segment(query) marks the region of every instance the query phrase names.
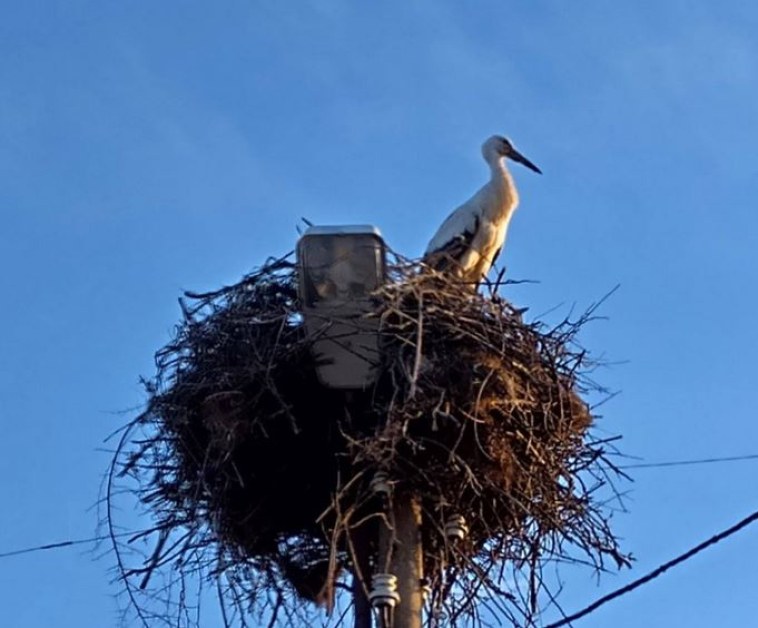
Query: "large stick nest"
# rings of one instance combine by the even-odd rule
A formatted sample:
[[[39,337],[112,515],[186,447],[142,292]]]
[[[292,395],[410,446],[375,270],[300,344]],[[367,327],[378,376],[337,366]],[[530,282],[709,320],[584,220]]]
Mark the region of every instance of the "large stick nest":
[[[392,266],[391,281],[374,296],[383,356],[378,382],[369,390],[350,394],[325,388],[317,379],[311,339],[306,333],[297,296],[295,266],[286,258],[268,264],[237,284],[209,294],[188,294],[174,339],[156,354],[157,376],[146,383],[149,403],[123,436],[110,475],[109,498],[116,492],[117,476],[133,478],[134,490],[156,519],[154,542],[139,565],[128,565],[120,542],[116,544],[121,572],[138,611],[137,589],[146,588],[155,570],[202,571],[219,581],[222,603],[237,606],[240,623],[251,610],[295,624],[303,621],[302,598],[331,606],[344,573],[367,583],[376,563],[377,528],[389,505],[370,488],[377,471],[388,474],[395,494],[414,495],[421,505],[424,572],[431,588],[430,617],[450,622],[479,617],[477,603],[489,596],[502,620],[525,625],[539,611],[542,567],[551,561],[580,561],[602,569],[608,556],[619,566],[626,563],[608,524],[608,511],[594,500],[595,490],[608,479],[607,442],[590,437],[593,417],[585,399],[593,388],[584,375],[591,366],[575,335],[593,312],[552,327],[522,321],[522,313],[492,291],[486,296],[402,260]],[[470,531],[464,540],[453,544],[443,533],[446,519],[463,513]],[[186,609],[175,614],[191,624]]]

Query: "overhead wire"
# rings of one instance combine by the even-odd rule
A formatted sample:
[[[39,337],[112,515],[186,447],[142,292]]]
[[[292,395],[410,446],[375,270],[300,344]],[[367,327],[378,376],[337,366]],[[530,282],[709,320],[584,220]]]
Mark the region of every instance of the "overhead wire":
[[[711,546],[725,539],[758,520],[757,510],[737,523],[662,565],[647,574],[616,590],[598,599],[583,609],[544,627],[547,628],[559,628],[588,615],[607,603],[628,593],[657,578],[673,567],[682,563]],[[748,455],[659,462],[653,463],[637,463],[619,466],[620,469],[643,468],[658,468],[752,460],[758,459],[758,454],[748,454]],[[4,552],[0,552],[0,559],[44,551],[98,542],[111,539],[110,534],[81,539],[73,539],[34,546]],[[134,535],[132,533],[125,532],[114,535],[117,537]]]
[[[632,591],[660,576],[669,569],[686,561],[700,552],[734,534],[754,522],[758,519],[758,512],[757,510],[734,525],[708,539],[673,559],[661,565],[649,573],[614,591],[600,598],[583,609],[544,627],[547,628],[558,628],[569,624],[593,612],[603,605]]]
[[[672,461],[665,461],[646,463],[636,463],[621,465],[617,467],[622,470],[632,469],[659,468],[696,465],[729,462],[753,460],[758,460],[758,454],[746,454],[748,455],[696,459]],[[108,535],[82,539],[68,540],[3,552],[0,552],[0,559],[31,553],[102,541],[111,538]],[[127,536],[132,533],[124,533],[116,536]]]
[[[651,468],[670,467],[717,463],[738,461],[753,460],[758,459],[758,454],[747,454],[749,455],[721,457],[674,461],[667,461],[647,463],[635,463],[623,465],[619,465],[618,468],[623,470],[635,468]]]
[[[111,535],[103,535],[84,539],[78,539],[56,542],[3,552],[0,552],[0,559],[26,554],[78,545],[98,542],[111,539]],[[115,537],[126,536],[133,536],[134,533],[125,533],[116,534]]]

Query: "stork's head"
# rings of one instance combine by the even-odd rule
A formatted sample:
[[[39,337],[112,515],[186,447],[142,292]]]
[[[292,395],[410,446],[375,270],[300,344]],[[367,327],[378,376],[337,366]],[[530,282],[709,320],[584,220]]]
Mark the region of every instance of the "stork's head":
[[[489,162],[505,157],[524,165],[537,173],[542,174],[541,170],[535,165],[515,149],[510,140],[504,137],[495,135],[489,138],[482,146],[482,153],[485,159]]]

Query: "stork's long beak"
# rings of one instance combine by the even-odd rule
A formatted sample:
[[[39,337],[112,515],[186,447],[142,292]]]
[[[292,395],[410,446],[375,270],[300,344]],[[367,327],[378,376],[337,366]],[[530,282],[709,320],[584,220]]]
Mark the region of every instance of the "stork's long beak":
[[[530,169],[542,175],[542,171],[538,167],[525,157],[521,154],[514,148],[512,148],[510,153],[507,156],[511,159],[524,165]]]

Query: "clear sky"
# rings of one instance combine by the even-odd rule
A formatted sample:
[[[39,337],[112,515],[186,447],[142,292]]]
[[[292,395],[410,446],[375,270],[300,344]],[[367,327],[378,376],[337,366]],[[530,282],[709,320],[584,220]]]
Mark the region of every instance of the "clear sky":
[[[374,223],[398,252],[417,256],[447,212],[474,192],[488,175],[478,147],[489,134],[504,133],[546,173],[542,177],[514,166],[522,200],[502,259],[511,277],[540,281],[505,294],[536,314],[557,305],[585,307],[620,282],[621,288],[601,310],[609,318],[586,329],[584,344],[620,364],[597,373],[598,380],[623,393],[604,406],[600,430],[623,434],[622,450],[649,462],[757,453],[755,402],[758,158],[758,5],[749,1],[643,0],[632,3],[499,0],[465,3],[438,0],[367,2],[345,0],[186,2],[86,0],[4,2],[0,16],[0,425],[0,552],[96,534],[98,488],[108,461],[102,441],[145,400],[136,378],[153,373],[152,353],[166,342],[179,314],[176,299],[182,289],[208,290],[233,281],[268,257],[292,249],[301,215],[317,223]],[[714,465],[638,470],[616,529],[637,560],[633,569],[595,582],[590,572],[572,573],[561,602],[571,612],[756,510],[755,461]],[[755,568],[758,529],[749,528],[670,573],[595,613],[575,626],[748,626],[758,615]],[[116,627],[121,601],[110,558],[81,546],[0,559],[0,627],[18,628]]]

